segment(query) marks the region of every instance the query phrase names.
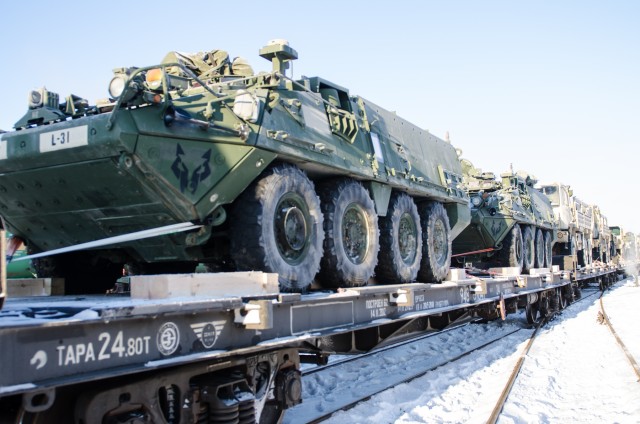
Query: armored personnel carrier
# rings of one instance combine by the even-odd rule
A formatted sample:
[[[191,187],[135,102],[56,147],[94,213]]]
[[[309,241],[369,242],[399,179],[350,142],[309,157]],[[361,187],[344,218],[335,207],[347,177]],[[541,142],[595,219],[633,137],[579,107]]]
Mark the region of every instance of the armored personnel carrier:
[[[466,159],[461,159],[464,173],[464,179],[469,193],[472,222],[453,242],[453,252],[459,262],[472,263],[474,267],[485,268],[490,266],[497,267],[516,267],[522,272],[527,272],[533,268],[547,268],[551,266],[551,252],[555,238],[556,226],[551,205],[546,197],[533,188],[537,181],[533,176],[521,171],[516,173],[512,170],[501,175],[501,180],[497,180],[494,173],[483,172]]]
[[[93,104],[74,94],[62,101],[56,93],[43,89],[30,92],[28,113],[0,138],[0,212],[4,228],[25,241],[40,276],[65,276],[69,292],[98,291],[110,286],[123,269],[130,273],[191,272],[198,263],[205,263],[210,270],[258,270],[277,273],[283,290],[304,291],[314,280],[331,287],[365,285],[374,275],[381,282],[439,281],[445,278],[450,266],[451,242],[469,223],[468,197],[461,184],[462,172],[454,146],[367,100],[350,94],[347,89],[319,77],[293,79],[285,74],[290,62],[299,55],[285,40],[274,40],[259,51],[260,56],[272,62],[272,72],[256,74],[245,60],[218,50],[194,54],[170,52],[159,65],[115,69],[109,88],[110,98]]]

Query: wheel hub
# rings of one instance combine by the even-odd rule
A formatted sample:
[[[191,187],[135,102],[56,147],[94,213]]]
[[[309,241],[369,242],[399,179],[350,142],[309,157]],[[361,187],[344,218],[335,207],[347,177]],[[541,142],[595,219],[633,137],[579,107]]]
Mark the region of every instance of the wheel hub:
[[[354,204],[347,208],[343,217],[343,222],[342,229],[344,250],[349,260],[355,264],[359,264],[363,262],[366,256],[369,243],[369,230],[367,221],[363,211],[358,205]]]
[[[411,264],[415,259],[417,252],[417,229],[414,221],[408,213],[402,215],[399,224],[399,231],[398,240],[401,257],[404,263]]]
[[[307,216],[294,199],[284,198],[278,205],[277,211],[274,221],[274,228],[278,249],[284,259],[290,263],[294,263],[302,257],[309,238]]]
[[[433,249],[437,263],[444,264],[448,255],[448,250],[447,235],[444,224],[441,220],[436,221],[434,226],[433,243]]]

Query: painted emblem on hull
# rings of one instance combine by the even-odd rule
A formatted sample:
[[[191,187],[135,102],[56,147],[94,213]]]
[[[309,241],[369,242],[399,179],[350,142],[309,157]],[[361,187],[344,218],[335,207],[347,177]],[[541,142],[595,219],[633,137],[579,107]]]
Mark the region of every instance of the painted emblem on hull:
[[[491,231],[493,236],[495,237],[501,232],[502,228],[502,221],[496,220],[494,220],[491,225]]]
[[[171,169],[175,176],[179,181],[181,194],[187,191],[193,195],[196,191],[200,182],[201,182],[211,175],[210,161],[212,152],[210,148],[201,156],[202,162],[191,172],[183,160],[185,153],[180,144],[177,144],[176,153],[176,157],[171,167]]]

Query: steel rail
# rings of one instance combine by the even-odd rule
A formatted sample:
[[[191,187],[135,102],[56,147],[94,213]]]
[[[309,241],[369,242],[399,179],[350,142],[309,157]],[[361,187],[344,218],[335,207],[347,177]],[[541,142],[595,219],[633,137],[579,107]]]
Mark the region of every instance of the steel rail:
[[[638,379],[637,382],[640,382],[640,367],[634,358],[631,354],[622,340],[618,335],[610,321],[604,307],[603,300],[604,290],[601,294],[599,299],[601,310],[600,314],[603,321],[608,327],[615,339],[618,345],[622,350],[633,369]]]
[[[514,384],[521,369],[525,359],[537,335],[539,330],[548,320],[546,317],[539,321],[534,331],[530,337],[527,344],[521,353],[515,366],[514,367],[507,383],[502,391],[500,396],[486,424],[495,424],[501,412]]]

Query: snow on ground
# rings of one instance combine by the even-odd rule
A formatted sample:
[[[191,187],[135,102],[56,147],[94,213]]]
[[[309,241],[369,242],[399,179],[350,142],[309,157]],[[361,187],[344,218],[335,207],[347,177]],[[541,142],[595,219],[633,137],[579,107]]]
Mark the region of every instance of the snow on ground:
[[[573,305],[542,329],[531,350],[500,418],[499,423],[640,423],[640,384],[625,356],[607,327],[597,322],[599,304],[597,295]],[[486,422],[532,330],[521,330],[494,344],[453,363],[444,365],[422,377],[384,392],[348,411],[336,414],[327,423],[433,423]],[[487,340],[509,327],[514,329],[525,324],[523,314],[509,316],[507,322],[494,322],[485,326],[473,325],[403,347],[390,358],[383,353],[376,359],[368,358],[367,363],[334,370],[330,376],[307,378],[303,383],[303,403],[285,415],[285,422],[304,422],[306,415],[300,411],[323,411],[336,402],[355,398],[362,388],[375,385],[376,381],[395,377],[403,369],[410,369],[419,361],[421,366],[430,360],[434,363],[481,340]],[[631,279],[619,283],[604,295],[605,307],[610,319],[636,361],[640,361],[640,289]],[[356,380],[355,388],[348,383]]]

